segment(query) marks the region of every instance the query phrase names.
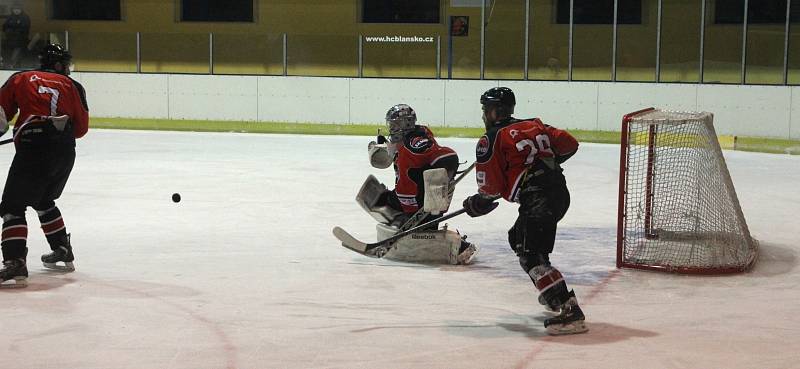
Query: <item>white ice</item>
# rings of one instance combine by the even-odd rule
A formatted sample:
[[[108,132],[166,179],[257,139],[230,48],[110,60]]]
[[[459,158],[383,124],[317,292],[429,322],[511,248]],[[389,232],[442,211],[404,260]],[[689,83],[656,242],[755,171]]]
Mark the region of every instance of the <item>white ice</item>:
[[[29,288],[0,290],[0,368],[710,368],[800,368],[800,271],[798,264],[800,156],[736,152],[724,152],[752,234],[761,241],[760,259],[752,272],[733,276],[695,277],[615,269],[618,145],[585,144],[565,166],[572,195],[572,207],[560,225],[553,261],[577,293],[591,330],[576,336],[548,337],[541,324],[545,317],[532,284],[508,246],[505,233],[515,218],[516,207],[507,203],[483,218],[455,217],[449,223],[482,247],[473,266],[427,266],[367,258],[340,247],[330,230],[337,224],[363,240],[372,240],[375,235],[373,220],[353,201],[362,180],[371,173],[391,185],[394,173],[369,167],[366,154],[368,137],[148,132],[94,130],[78,142],[78,160],[66,191],[58,202],[73,240],[77,271],[68,275],[44,271],[38,259],[48,249],[33,210],[29,210]],[[474,160],[474,140],[442,138],[440,142],[456,149],[463,161]],[[454,208],[476,188],[472,174],[456,190]],[[3,166],[10,164],[14,148],[2,145],[0,155]],[[180,204],[170,201],[174,191],[183,195]]]

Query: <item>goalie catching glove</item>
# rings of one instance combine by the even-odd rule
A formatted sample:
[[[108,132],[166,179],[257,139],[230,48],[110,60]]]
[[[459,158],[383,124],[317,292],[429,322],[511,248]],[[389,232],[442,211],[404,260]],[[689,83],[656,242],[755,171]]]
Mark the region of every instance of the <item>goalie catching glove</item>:
[[[463,203],[463,206],[469,216],[473,217],[477,217],[485,215],[489,213],[495,209],[499,204],[495,200],[495,199],[487,195],[481,194],[476,194],[466,198]]]
[[[374,167],[379,169],[383,169],[387,168],[391,166],[394,160],[394,156],[385,143],[376,143],[375,141],[371,141],[368,145],[368,153],[370,164]]]

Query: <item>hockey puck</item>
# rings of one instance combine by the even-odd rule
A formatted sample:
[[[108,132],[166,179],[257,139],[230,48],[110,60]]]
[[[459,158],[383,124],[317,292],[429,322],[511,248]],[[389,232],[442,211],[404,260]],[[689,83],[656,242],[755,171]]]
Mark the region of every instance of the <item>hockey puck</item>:
[[[175,192],[172,196],[172,201],[176,203],[180,202],[181,200],[181,198],[180,194],[176,193]]]

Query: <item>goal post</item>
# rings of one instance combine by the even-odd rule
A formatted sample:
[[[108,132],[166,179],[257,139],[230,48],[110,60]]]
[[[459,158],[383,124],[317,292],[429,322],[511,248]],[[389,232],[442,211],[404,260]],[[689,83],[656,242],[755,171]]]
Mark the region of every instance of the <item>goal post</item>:
[[[713,126],[713,113],[674,112],[649,108],[625,115],[622,121],[618,213],[617,252],[617,267],[692,274],[720,274],[746,271],[756,262],[759,244],[751,237]]]

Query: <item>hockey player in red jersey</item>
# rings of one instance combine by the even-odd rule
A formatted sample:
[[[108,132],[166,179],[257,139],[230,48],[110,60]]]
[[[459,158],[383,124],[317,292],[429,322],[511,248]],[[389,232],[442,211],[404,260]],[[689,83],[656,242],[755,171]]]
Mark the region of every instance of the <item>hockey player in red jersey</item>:
[[[537,118],[527,119],[512,118],[516,101],[512,90],[502,87],[489,89],[480,97],[486,133],[479,139],[476,150],[477,161],[476,172],[479,193],[469,197],[463,203],[469,215],[475,217],[485,215],[498,206],[491,196],[499,195],[511,202],[519,203],[519,215],[515,223],[508,233],[510,245],[517,255],[521,266],[529,276],[540,293],[538,300],[550,310],[561,312],[557,316],[546,319],[544,324],[551,335],[587,332],[584,315],[577,303],[574,291],[569,290],[561,273],[550,262],[549,255],[553,250],[558,221],[564,216],[570,204],[570,197],[560,165],[578,150],[578,142],[567,132],[545,124]]]
[[[28,274],[26,264],[27,250],[26,243],[28,231],[25,213],[28,206],[36,210],[43,230],[52,252],[41,256],[46,268],[69,271],[74,270],[73,262],[74,258],[70,238],[55,200],[60,197],[74,164],[75,156],[75,140],[85,135],[88,129],[88,110],[84,89],[79,83],[70,78],[71,54],[59,45],[47,45],[40,54],[41,69],[14,73],[0,89],[0,128],[4,134],[8,127],[8,121],[19,113],[13,129],[13,138],[16,152],[8,173],[0,204],[0,214],[3,220],[2,241],[3,267],[0,271],[0,283],[15,279],[14,283],[3,286],[25,287]]]
[[[428,214],[422,211],[425,197],[425,186],[422,174],[428,169],[444,168],[447,172],[447,176],[452,182],[459,165],[457,153],[451,148],[439,145],[428,127],[417,124],[416,112],[407,104],[397,104],[389,109],[385,118],[389,131],[388,139],[380,134],[369,146],[370,163],[377,168],[395,167],[395,189],[383,191],[371,208],[376,209],[395,210],[386,215],[389,224],[396,226],[400,231],[431,220],[441,216]],[[465,264],[470,262],[476,251],[475,245],[463,241],[458,252],[458,263]]]
[[[386,119],[390,134],[388,140],[383,136],[378,136],[378,143],[386,142],[388,150],[389,157],[393,157],[393,164],[396,177],[396,185],[394,191],[387,191],[387,201],[390,206],[401,211],[409,216],[418,211],[423,203],[424,195],[422,171],[432,168],[443,168],[447,170],[449,177],[453,178],[458,167],[458,156],[451,148],[439,145],[428,127],[416,124],[416,113],[411,107],[405,104],[399,104],[394,106],[387,112]]]

